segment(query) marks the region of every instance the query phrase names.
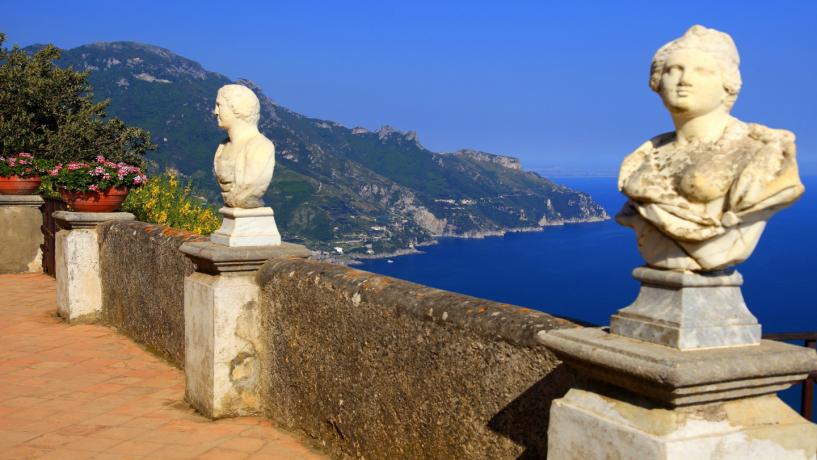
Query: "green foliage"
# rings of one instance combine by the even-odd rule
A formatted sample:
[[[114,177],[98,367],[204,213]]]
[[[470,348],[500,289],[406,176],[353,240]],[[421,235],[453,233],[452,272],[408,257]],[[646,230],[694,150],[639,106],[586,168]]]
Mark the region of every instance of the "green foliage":
[[[208,235],[220,227],[221,222],[215,207],[206,205],[203,200],[194,194],[192,180],[188,180],[184,185],[179,182],[179,178],[176,172],[172,170],[166,170],[163,174],[149,178],[146,185],[130,192],[122,207],[122,211],[132,213],[136,216],[137,220],[164,225],[204,235]]]
[[[62,53],[51,44],[30,54],[16,46],[10,49],[2,47],[6,35],[0,32],[0,155],[7,156],[21,152],[32,152],[40,157],[61,162],[91,160],[98,155],[104,155],[112,161],[144,166],[144,153],[157,147],[150,141],[150,134],[141,129],[128,126],[117,118],[107,119],[105,112],[108,101],[94,102],[86,72],[78,72],[69,67],[64,69],[54,65]]]

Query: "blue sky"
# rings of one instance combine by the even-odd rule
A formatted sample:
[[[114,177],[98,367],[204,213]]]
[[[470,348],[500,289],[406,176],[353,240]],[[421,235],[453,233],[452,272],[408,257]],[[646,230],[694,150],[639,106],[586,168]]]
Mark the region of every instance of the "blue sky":
[[[657,96],[646,86],[650,59],[657,48],[697,23],[731,33],[741,54],[744,86],[733,114],[742,119],[796,132],[802,172],[817,175],[817,33],[817,1],[715,1],[655,2],[641,1],[509,2],[449,1],[294,2],[127,1],[0,1],[0,28],[14,44],[52,43],[65,48],[98,41],[132,40],[158,45],[202,63],[209,70],[256,81],[273,100],[303,114],[374,129],[384,124],[418,132],[420,141],[435,152],[468,147],[521,157],[524,168],[569,172],[615,172],[622,157],[650,137],[673,128]]]

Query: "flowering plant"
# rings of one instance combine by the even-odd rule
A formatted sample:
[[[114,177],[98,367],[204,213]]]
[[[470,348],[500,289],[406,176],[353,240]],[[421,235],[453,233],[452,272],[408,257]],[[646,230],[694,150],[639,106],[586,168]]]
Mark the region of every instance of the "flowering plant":
[[[7,156],[0,155],[0,177],[10,177],[15,176],[23,178],[30,177],[37,177],[46,172],[53,164],[46,160],[36,158],[30,153],[22,152],[15,155]]]
[[[108,160],[100,154],[94,162],[76,161],[54,166],[43,178],[43,182],[48,182],[54,187],[76,192],[102,192],[113,187],[138,187],[145,183],[147,178],[140,168],[120,162],[116,163]]]

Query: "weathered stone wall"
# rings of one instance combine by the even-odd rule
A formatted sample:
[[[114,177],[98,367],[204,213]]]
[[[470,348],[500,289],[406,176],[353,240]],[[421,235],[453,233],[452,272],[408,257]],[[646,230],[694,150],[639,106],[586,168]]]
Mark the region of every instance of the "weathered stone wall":
[[[549,403],[565,393],[575,376],[533,340],[536,331],[574,326],[569,322],[543,313],[448,292],[348,268],[314,261],[278,259],[268,261],[258,275],[262,290],[258,314],[260,321],[261,396],[266,414],[289,428],[299,429],[323,443],[338,457],[386,458],[545,458]]]
[[[5,206],[0,204],[0,274],[31,272],[38,272],[42,270],[41,264],[42,258],[41,246],[43,242],[43,235],[41,230],[42,220],[42,212],[37,207],[17,206]]]
[[[98,226],[100,249],[100,268],[102,284],[102,320],[116,327],[121,331],[178,366],[182,366],[184,362],[184,278],[194,271],[193,263],[177,249],[186,241],[207,240],[200,235],[171,228],[136,221],[103,223]]]

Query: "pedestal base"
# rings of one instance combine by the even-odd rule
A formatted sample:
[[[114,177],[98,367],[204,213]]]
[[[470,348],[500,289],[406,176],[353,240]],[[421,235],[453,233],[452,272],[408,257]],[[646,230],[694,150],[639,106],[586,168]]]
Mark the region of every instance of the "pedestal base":
[[[0,249],[0,274],[35,272],[42,272],[42,254],[43,234],[41,229],[43,221],[43,217],[40,208],[45,201],[38,195],[0,195]]]
[[[201,413],[212,418],[253,414],[260,410],[258,391],[261,371],[258,356],[258,323],[256,304],[261,287],[256,282],[257,271],[269,258],[282,257],[307,258],[311,251],[300,245],[285,243],[274,246],[230,247],[212,242],[187,242],[179,249],[195,263],[196,272],[185,278],[184,306],[186,399]]]
[[[281,237],[276,225],[273,209],[269,207],[251,208],[236,208],[222,207],[219,212],[223,215],[223,221],[221,227],[209,237],[212,242],[230,247],[265,246],[276,246],[281,244]]]
[[[743,281],[741,275],[736,271],[707,274],[682,273],[645,267],[639,267],[633,271],[633,276],[641,282],[641,289],[635,302],[612,316],[610,326],[611,333],[682,350],[755,345],[760,344],[761,326],[747,308],[740,290]]]
[[[670,410],[653,406],[648,402],[626,394],[599,388],[582,389],[573,388],[562,398],[554,401],[551,407],[548,437],[548,460],[600,460],[607,459],[676,460],[708,459],[713,460],[801,460],[814,459],[817,451],[817,426],[806,421],[775,396],[771,395]]]
[[[194,273],[185,279],[184,290],[186,400],[201,413],[212,418],[256,414],[259,408],[258,387],[260,380],[260,370],[255,343],[257,335],[254,329],[257,324],[255,305],[259,289],[254,280],[254,272],[240,272],[227,275],[211,275],[203,273]]]
[[[99,245],[96,227],[99,223],[115,220],[134,220],[134,214],[121,212],[104,213],[58,211],[52,215],[61,229],[55,237],[55,266],[57,285],[57,309],[60,316],[70,322],[96,320],[102,308],[102,287],[100,278]]]
[[[598,380],[650,398],[668,407],[707,403],[773,393],[784,390],[806,378],[810,372],[817,370],[817,356],[812,349],[764,339],[758,346],[725,348],[691,351],[682,351],[612,334],[597,328],[574,328],[539,333],[537,339],[562,360],[582,373]]]

